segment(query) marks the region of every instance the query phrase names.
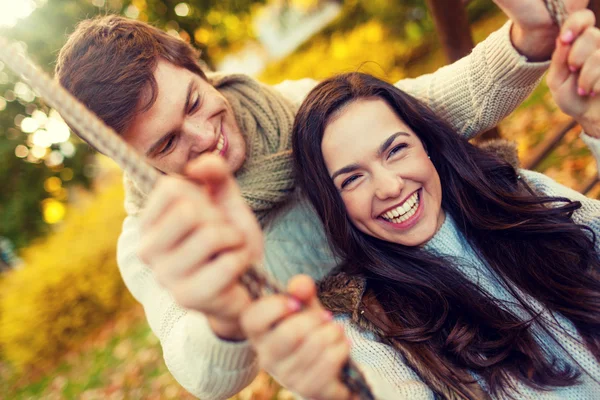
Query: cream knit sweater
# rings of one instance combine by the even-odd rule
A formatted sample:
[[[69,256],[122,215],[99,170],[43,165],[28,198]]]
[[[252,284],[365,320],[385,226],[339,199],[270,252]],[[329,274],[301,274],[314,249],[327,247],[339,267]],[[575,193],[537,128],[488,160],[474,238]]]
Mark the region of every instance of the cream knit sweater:
[[[150,327],[160,340],[166,365],[177,381],[190,392],[204,400],[228,398],[241,390],[253,380],[258,370],[255,355],[247,342],[232,343],[221,340],[212,333],[204,316],[196,312],[185,310],[178,306],[167,291],[158,285],[150,269],[137,258],[136,251],[140,234],[138,217],[129,216],[125,219],[118,245],[118,262],[124,281],[133,295],[144,307]],[[520,104],[537,84],[549,63],[529,63],[513,49],[509,36],[510,22],[477,46],[469,56],[432,74],[396,82],[398,87],[427,103],[438,114],[450,122],[461,135],[471,137],[494,126]],[[323,276],[335,263],[326,245],[315,214],[299,219],[293,217],[306,211],[299,205],[273,222],[265,236],[265,268],[278,280],[285,283],[293,274],[306,273],[317,279]],[[286,81],[274,87],[293,102],[300,103],[316,82],[309,79],[298,81]],[[384,383],[390,379],[381,376],[380,371],[370,372],[372,368],[365,364],[363,368],[381,398],[400,399],[399,392]],[[403,388],[413,385],[420,389],[423,384],[405,382]],[[355,354],[360,361],[368,356]],[[371,364],[376,367],[380,361]]]

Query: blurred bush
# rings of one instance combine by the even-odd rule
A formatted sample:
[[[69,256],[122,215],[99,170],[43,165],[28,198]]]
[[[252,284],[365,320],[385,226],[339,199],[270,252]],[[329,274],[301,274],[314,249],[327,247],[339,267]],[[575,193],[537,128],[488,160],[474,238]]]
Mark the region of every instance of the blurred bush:
[[[121,279],[116,262],[116,243],[124,216],[122,183],[120,179],[115,179],[93,197],[86,200],[85,207],[69,210],[65,220],[56,233],[24,249],[22,255],[24,267],[5,273],[0,283],[0,348],[3,358],[19,370],[32,366],[39,368],[53,363],[57,358],[104,322],[118,310],[133,303]]]

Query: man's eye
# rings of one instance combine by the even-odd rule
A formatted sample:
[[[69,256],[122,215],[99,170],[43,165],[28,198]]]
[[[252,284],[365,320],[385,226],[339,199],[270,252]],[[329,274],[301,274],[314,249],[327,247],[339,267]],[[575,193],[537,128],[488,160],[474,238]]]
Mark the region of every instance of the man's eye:
[[[189,112],[190,114],[196,111],[197,110],[200,103],[200,96],[196,96],[196,98],[192,105],[191,106],[189,110]]]
[[[354,175],[352,176],[351,176],[342,182],[341,187],[341,189],[343,189],[348,185],[353,182],[360,177],[358,176],[360,175]]]
[[[403,143],[396,146],[391,149],[388,155],[388,158],[394,155],[404,148],[408,147],[406,143]]]
[[[175,140],[175,135],[171,136],[165,145],[160,151],[159,153],[162,154],[168,151],[172,146]]]

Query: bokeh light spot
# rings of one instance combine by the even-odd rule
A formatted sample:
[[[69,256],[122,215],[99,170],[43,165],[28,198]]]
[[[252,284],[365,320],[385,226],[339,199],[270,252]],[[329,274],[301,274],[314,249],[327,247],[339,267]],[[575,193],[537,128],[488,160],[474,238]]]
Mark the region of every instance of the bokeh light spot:
[[[27,146],[21,144],[21,145],[16,146],[15,151],[15,155],[19,158],[24,158],[28,156],[29,152],[29,150]]]
[[[66,213],[66,209],[63,203],[54,199],[46,199],[42,201],[43,218],[45,222],[49,224],[54,224],[59,222],[63,220]]]
[[[34,146],[31,150],[31,155],[36,158],[39,159],[43,158],[47,154],[47,150],[49,150],[45,147],[37,146]]]
[[[26,133],[31,133],[36,131],[39,127],[39,123],[36,119],[29,117],[25,117],[21,122],[20,126],[22,131]]]
[[[60,172],[60,176],[62,180],[66,182],[72,180],[74,176],[74,173],[72,169],[70,168],[65,168]]]
[[[28,17],[36,8],[36,3],[32,0],[0,0],[0,26],[12,27],[16,24],[18,20]]]
[[[73,157],[76,151],[75,147],[72,143],[67,141],[68,142],[61,143],[60,146],[60,150],[64,156],[68,158]]]
[[[126,8],[125,13],[125,15],[130,18],[135,19],[136,19],[139,17],[140,11],[135,5],[130,5]]]
[[[174,9],[176,15],[183,17],[188,16],[190,12],[190,8],[188,4],[186,3],[180,3],[176,5]]]
[[[62,180],[57,177],[48,177],[44,182],[44,188],[47,192],[52,193],[62,188]]]

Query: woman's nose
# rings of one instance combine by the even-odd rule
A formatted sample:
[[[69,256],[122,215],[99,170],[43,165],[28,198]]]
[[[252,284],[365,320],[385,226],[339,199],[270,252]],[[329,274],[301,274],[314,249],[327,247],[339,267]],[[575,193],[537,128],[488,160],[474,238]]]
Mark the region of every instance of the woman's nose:
[[[391,171],[386,171],[379,173],[375,180],[375,196],[381,200],[385,200],[390,198],[394,198],[399,196],[404,186],[404,180],[400,176],[395,173]]]

